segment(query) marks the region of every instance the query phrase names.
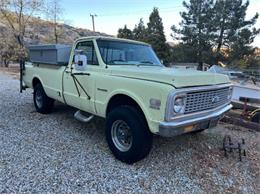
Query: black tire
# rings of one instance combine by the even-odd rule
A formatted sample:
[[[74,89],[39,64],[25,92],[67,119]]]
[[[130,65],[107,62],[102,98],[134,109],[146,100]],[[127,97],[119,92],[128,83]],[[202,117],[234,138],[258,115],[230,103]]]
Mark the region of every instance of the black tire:
[[[260,123],[260,111],[259,111],[252,117],[251,121],[256,123]]]
[[[41,84],[39,82],[34,88],[33,98],[35,107],[37,112],[41,113],[42,114],[46,114],[51,113],[53,108],[54,102],[54,100],[53,99],[48,97],[45,92]],[[40,100],[39,98],[40,96]]]
[[[148,126],[144,117],[142,113],[133,107],[127,106],[119,106],[111,111],[108,115],[106,122],[106,137],[108,145],[110,149],[116,158],[125,163],[132,164],[146,157],[149,153],[151,149],[153,136],[149,130]],[[122,121],[129,126],[131,132],[132,138],[131,144],[130,148],[126,151],[122,151],[117,147],[115,143],[114,138],[112,138],[112,131],[113,124],[119,121]]]

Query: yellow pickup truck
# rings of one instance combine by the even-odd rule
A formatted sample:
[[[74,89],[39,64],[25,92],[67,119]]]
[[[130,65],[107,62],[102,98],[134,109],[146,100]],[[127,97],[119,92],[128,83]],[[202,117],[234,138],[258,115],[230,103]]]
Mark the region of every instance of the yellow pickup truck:
[[[46,114],[52,112],[55,100],[76,108],[75,118],[83,122],[90,122],[94,116],[106,117],[106,138],[110,149],[117,159],[130,164],[143,159],[150,151],[152,144],[153,134],[169,137],[192,132],[200,132],[206,129],[216,126],[218,121],[224,113],[231,109],[232,86],[227,76],[199,71],[168,68],[162,65],[151,46],[145,43],[136,41],[109,37],[87,37],[76,40],[73,46],[57,45],[42,45],[30,47],[30,62],[26,62],[22,72],[22,85],[24,89],[29,87],[34,90],[33,96],[35,108],[39,113]]]

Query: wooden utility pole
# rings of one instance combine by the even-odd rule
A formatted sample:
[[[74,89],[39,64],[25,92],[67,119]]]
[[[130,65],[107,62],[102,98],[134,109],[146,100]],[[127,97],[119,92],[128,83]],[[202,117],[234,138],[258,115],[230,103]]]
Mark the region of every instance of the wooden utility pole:
[[[95,14],[90,14],[90,17],[92,17],[92,22],[93,28],[93,32],[95,32],[95,23],[94,18],[98,16]]]

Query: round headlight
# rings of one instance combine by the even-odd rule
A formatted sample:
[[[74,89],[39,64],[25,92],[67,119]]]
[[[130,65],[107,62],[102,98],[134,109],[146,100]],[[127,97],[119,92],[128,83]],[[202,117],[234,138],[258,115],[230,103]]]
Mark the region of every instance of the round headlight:
[[[185,102],[185,98],[183,97],[177,97],[174,102],[174,104],[173,108],[175,113],[179,113],[184,110]]]

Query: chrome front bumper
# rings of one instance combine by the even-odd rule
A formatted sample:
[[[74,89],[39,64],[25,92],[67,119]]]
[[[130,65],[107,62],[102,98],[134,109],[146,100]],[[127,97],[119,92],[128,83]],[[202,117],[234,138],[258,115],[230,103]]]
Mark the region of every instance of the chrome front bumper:
[[[212,110],[194,114],[188,116],[184,116],[176,119],[170,122],[161,122],[159,125],[159,130],[158,134],[165,137],[170,137],[186,133],[203,129],[211,128],[217,125],[217,122],[223,117],[224,113],[228,112],[232,107],[232,106],[233,105],[229,104],[223,107]]]

